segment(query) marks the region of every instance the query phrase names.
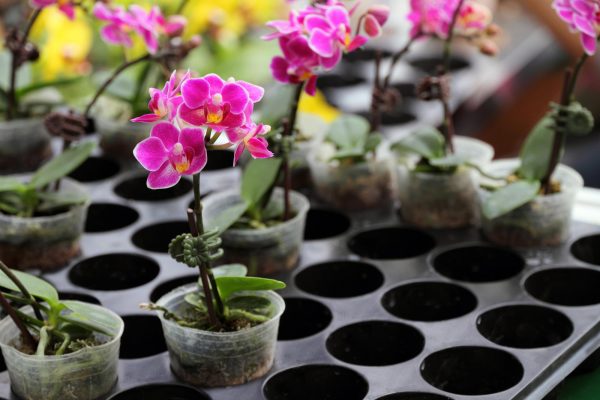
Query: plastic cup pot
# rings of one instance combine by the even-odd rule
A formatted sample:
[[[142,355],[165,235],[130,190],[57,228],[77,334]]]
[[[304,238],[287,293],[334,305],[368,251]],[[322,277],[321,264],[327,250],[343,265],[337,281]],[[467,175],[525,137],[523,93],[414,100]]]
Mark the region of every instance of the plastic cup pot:
[[[221,235],[224,256],[218,261],[224,263],[240,263],[246,265],[250,276],[270,276],[294,269],[298,263],[303,238],[306,216],[310,206],[307,198],[299,193],[292,190],[290,197],[292,218],[287,221],[269,227],[258,229],[248,229],[230,228]],[[207,196],[203,203],[205,216],[218,215],[227,208],[239,204],[243,201],[240,196],[239,191],[235,189],[217,193]],[[284,190],[276,187],[270,201],[283,203]]]
[[[100,140],[99,144],[104,154],[123,162],[135,162],[133,155],[133,149],[137,144],[148,137],[151,129],[152,124],[137,123],[117,121],[107,118],[99,118],[95,120],[97,130],[100,135]]]
[[[11,174],[32,171],[36,169],[45,161],[50,158],[52,154],[51,141],[41,119],[33,119],[22,119],[0,122],[0,174]]]
[[[89,198],[87,203],[70,208],[68,211],[52,215],[27,218],[8,215],[0,213],[0,259],[13,268],[22,270],[31,269],[37,269],[48,272],[66,265],[69,261],[80,253],[80,239],[82,235],[89,202]],[[61,182],[60,191],[88,195],[87,191],[83,186],[68,178],[63,178]]]
[[[279,295],[271,291],[263,292],[241,292],[233,296],[258,296],[268,299],[273,306],[271,318],[262,324],[233,332],[218,332],[201,330],[182,326],[171,320],[164,318],[163,312],[158,312],[162,325],[169,353],[172,370],[181,381],[197,386],[206,387],[218,387],[240,385],[264,376],[272,367],[276,348],[277,336],[280,318],[285,308],[285,303]],[[177,288],[158,300],[157,305],[177,314],[185,313],[190,306],[186,303],[184,297],[188,294],[198,290],[198,286],[194,283]]]
[[[580,174],[571,168],[561,164],[556,170],[552,179],[560,184],[560,192],[547,195],[539,195],[528,203],[508,213],[493,219],[482,217],[482,230],[485,237],[490,241],[499,245],[517,248],[524,248],[557,246],[569,239],[572,213],[577,193],[583,185],[583,180]],[[507,176],[511,174],[518,168],[520,160],[516,159],[494,161],[485,171],[493,176]],[[482,203],[489,195],[488,191],[483,189],[479,191]]]
[[[4,318],[0,323],[0,345],[8,371],[12,390],[20,399],[35,400],[94,400],[105,397],[113,388],[118,378],[118,364],[120,341],[124,328],[124,323],[120,317],[108,309],[94,305],[86,305],[95,309],[98,318],[109,320],[119,327],[114,330],[112,339],[100,345],[85,348],[68,354],[57,356],[40,356],[23,353],[15,347],[20,341],[20,332],[10,317]],[[33,315],[31,308],[25,308],[27,314]]]
[[[398,178],[400,209],[403,220],[414,226],[427,229],[452,229],[473,226],[479,224],[479,201],[478,196],[479,174],[475,169],[465,166],[458,167],[453,173],[442,173],[420,172],[414,170],[414,163],[398,164]],[[492,160],[494,152],[491,146],[479,140],[463,137],[454,137],[455,155],[466,156],[474,165],[483,166]]]

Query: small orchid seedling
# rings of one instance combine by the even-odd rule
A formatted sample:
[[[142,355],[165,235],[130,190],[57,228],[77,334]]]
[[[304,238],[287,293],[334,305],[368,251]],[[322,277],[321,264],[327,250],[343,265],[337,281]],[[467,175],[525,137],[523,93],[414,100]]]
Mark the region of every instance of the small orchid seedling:
[[[357,8],[347,9],[345,4],[336,0],[328,0],[323,2],[316,2],[299,11],[292,10],[287,20],[270,21],[266,25],[276,30],[263,38],[267,40],[278,40],[282,56],[275,56],[271,63],[271,70],[275,79],[281,83],[295,85],[296,89],[291,104],[288,119],[283,123],[282,168],[284,183],[284,205],[283,220],[287,220],[292,217],[290,206],[291,176],[289,162],[289,153],[294,143],[294,135],[299,101],[303,91],[312,96],[316,93],[316,85],[318,76],[321,71],[329,71],[336,67],[341,60],[343,54],[354,51],[366,44],[369,36],[360,34],[362,28],[368,35],[372,33],[377,34],[380,29],[377,25],[385,19],[377,12],[367,13],[359,18],[358,26],[354,30],[351,25],[351,19]]]
[[[187,212],[191,232],[175,237],[169,247],[169,252],[174,259],[200,271],[199,285],[202,291],[187,296],[186,300],[199,314],[193,319],[177,315],[154,304],[146,305],[147,308],[164,311],[164,315],[182,325],[201,329],[223,331],[235,329],[232,324],[242,316],[250,325],[263,323],[267,306],[255,297],[243,296],[243,300],[233,294],[243,291],[280,289],[286,286],[282,282],[262,278],[246,277],[246,268],[238,265],[222,266],[212,270],[211,263],[222,255],[220,234],[240,218],[246,208],[227,209],[217,217],[215,225],[205,226],[200,195],[200,177],[210,154],[209,150],[235,148],[235,164],[245,149],[255,158],[268,158],[273,155],[268,149],[268,143],[263,137],[270,127],[254,123],[251,119],[255,104],[262,99],[264,91],[261,87],[231,78],[226,81],[213,73],[200,78],[192,78],[189,72],[183,75],[174,72],[162,90],[151,89],[150,114],[135,118],[136,122],[159,122],[154,125],[148,138],[139,143],[134,150],[134,155],[143,167],[149,171],[147,186],[152,189],[161,189],[175,186],[183,176],[193,176],[194,209]],[[215,144],[224,132],[228,143]]]
[[[568,134],[579,136],[590,133],[594,125],[593,114],[575,99],[574,93],[580,73],[587,60],[595,54],[600,36],[600,3],[594,0],[555,0],[553,6],[561,19],[565,21],[571,29],[580,33],[584,52],[574,66],[566,69],[560,104],[552,103],[549,110],[528,135],[520,154],[521,164],[509,179],[507,184],[496,190],[485,201],[482,209],[485,216],[490,219],[499,217],[529,202],[541,194],[546,195],[562,191],[560,185],[552,180],[555,171],[563,155],[566,138]]]

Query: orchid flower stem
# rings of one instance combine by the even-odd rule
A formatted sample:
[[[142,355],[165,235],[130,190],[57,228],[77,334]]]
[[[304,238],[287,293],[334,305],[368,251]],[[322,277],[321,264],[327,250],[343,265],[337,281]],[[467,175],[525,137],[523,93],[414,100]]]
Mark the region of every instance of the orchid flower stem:
[[[404,47],[393,56],[391,62],[390,67],[388,73],[385,78],[384,82],[382,86],[383,90],[386,90],[390,85],[394,70],[398,63],[410,50],[415,41],[421,37],[422,37],[422,33],[418,33],[408,41]]]
[[[209,142],[212,146],[218,140],[222,133],[223,132],[218,132],[210,138]]]
[[[204,138],[205,144],[207,143],[211,143],[212,128],[207,128]]]
[[[0,270],[15,284],[23,296],[27,299],[31,301],[31,304],[34,310],[35,315],[38,320],[44,320],[40,311],[41,307],[34,298],[22,283],[8,267],[0,260]]]
[[[381,60],[382,56],[380,51],[376,51],[375,70],[375,76],[374,80],[372,97],[371,108],[371,132],[375,132],[379,130],[381,123],[381,116],[382,112],[381,107],[381,96],[385,96],[385,91],[381,84],[380,76],[381,72]]]
[[[9,316],[13,321],[21,333],[25,345],[32,349],[36,349],[36,341],[28,330],[22,319],[18,315],[17,311],[12,307],[0,290],[0,306]]]
[[[210,144],[209,142],[209,145],[207,147],[208,150],[225,150],[232,147],[232,145],[231,143],[227,143],[218,145]]]

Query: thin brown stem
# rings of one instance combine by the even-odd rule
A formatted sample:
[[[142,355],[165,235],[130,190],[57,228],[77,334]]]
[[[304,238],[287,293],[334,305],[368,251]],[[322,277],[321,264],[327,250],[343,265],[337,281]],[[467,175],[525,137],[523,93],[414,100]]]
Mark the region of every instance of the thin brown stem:
[[[22,283],[10,269],[7,265],[0,261],[0,269],[17,287],[21,293],[25,298],[30,300],[35,314],[36,318],[43,321],[43,317],[40,310],[40,306],[24,285]]]
[[[284,180],[284,206],[283,221],[289,220],[291,216],[290,194],[292,185],[291,178],[291,172],[289,162],[289,149],[285,149],[283,152],[283,158],[282,169]],[[297,84],[290,110],[290,114],[283,133],[283,137],[292,137],[295,129],[299,103],[304,87],[304,82]]]
[[[421,37],[422,37],[422,33],[418,33],[418,34],[411,38],[401,50],[394,54],[393,58],[392,56],[390,67],[388,73],[385,78],[384,82],[382,86],[385,91],[389,87],[393,73],[397,64],[410,50],[415,41]]]
[[[450,70],[450,64],[451,46],[455,33],[455,27],[458,20],[459,15],[465,0],[460,0],[455,10],[454,11],[445,42],[443,58],[443,72],[446,73]]]
[[[9,316],[13,321],[21,333],[22,336],[25,343],[29,348],[33,350],[37,347],[36,341],[28,330],[21,318],[19,318],[14,308],[10,304],[0,290],[0,306]]]

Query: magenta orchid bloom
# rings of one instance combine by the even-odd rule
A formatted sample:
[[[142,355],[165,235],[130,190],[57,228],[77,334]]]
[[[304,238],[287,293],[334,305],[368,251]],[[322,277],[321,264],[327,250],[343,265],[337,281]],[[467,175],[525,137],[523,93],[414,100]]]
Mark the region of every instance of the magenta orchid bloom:
[[[568,23],[571,29],[580,32],[582,45],[585,52],[589,55],[595,54],[597,47],[598,34],[600,30],[600,2],[596,0],[554,0],[553,6],[562,20]]]
[[[183,101],[179,109],[179,116],[181,120],[194,126],[206,126],[217,132],[236,128],[244,125],[249,122],[255,103],[261,100],[264,94],[264,88],[242,81],[235,81],[232,77],[227,81],[222,80],[217,74],[210,74],[200,78],[189,79],[182,83],[181,90]]]
[[[172,187],[178,183],[182,175],[193,175],[201,171],[207,163],[207,153],[204,140],[204,132],[200,129],[187,128],[180,130],[170,122],[161,122],[153,127],[150,137],[137,144],[133,152],[135,157],[146,170],[150,171],[147,180],[147,186],[151,189],[162,189]]]
[[[305,90],[309,95],[314,95],[316,91],[316,87],[317,75],[313,72],[319,67],[319,56],[311,50],[308,40],[305,36],[298,35],[293,37],[282,37],[279,39],[280,47],[283,53],[284,57],[278,56],[274,57],[271,63],[271,71],[276,80],[283,83],[288,83],[297,84],[302,82],[306,82]]]
[[[449,29],[455,11],[459,4],[459,0],[411,0],[411,11],[408,15],[408,19],[412,23],[411,36],[413,38],[424,35],[430,35],[445,39],[448,37]],[[455,30],[463,34],[468,34],[485,30],[492,20],[490,9],[472,0],[467,0],[463,4],[458,17]]]
[[[382,32],[382,28],[388,20],[390,15],[390,11],[389,7],[381,5],[374,5],[369,8],[365,17],[364,28],[365,32],[368,36],[372,38],[379,37]]]
[[[62,12],[72,21],[75,17],[75,3],[71,0],[31,0],[31,5],[37,8],[42,8],[53,5],[57,5],[60,11]]]
[[[174,71],[169,79],[161,90],[154,88],[149,88],[150,96],[150,100],[148,105],[152,113],[146,114],[131,120],[132,122],[151,123],[158,121],[166,117],[171,123],[175,119],[179,107],[183,102],[180,91],[181,83],[190,78],[190,74],[189,70],[180,80],[176,71]]]
[[[237,145],[234,156],[234,166],[236,165],[244,150],[247,149],[253,158],[268,158],[273,157],[274,154],[268,149],[268,142],[263,136],[270,132],[271,126],[260,124],[251,123],[245,126],[227,130],[226,134],[230,142]]]
[[[108,24],[101,29],[101,37],[108,43],[116,45],[122,45],[126,47],[131,47],[133,44],[130,34],[134,28],[136,22],[134,18],[121,7],[109,7],[100,1],[94,4],[93,15],[97,18],[102,21],[108,22]]]

